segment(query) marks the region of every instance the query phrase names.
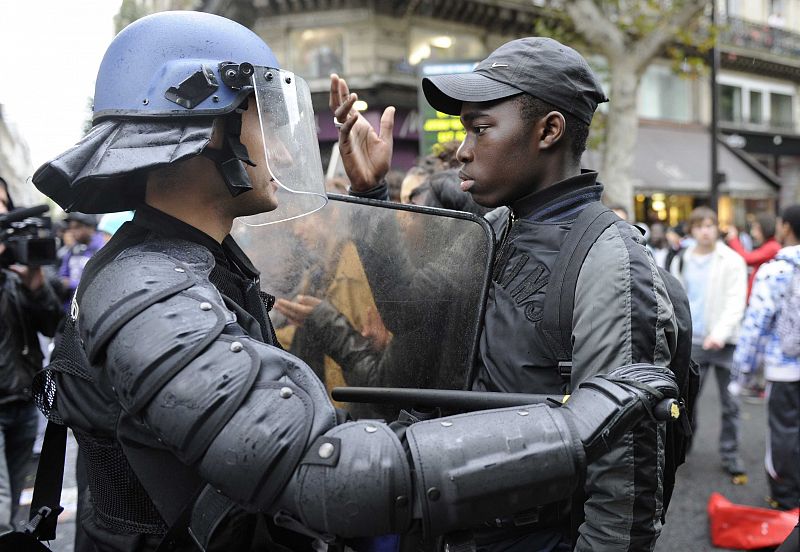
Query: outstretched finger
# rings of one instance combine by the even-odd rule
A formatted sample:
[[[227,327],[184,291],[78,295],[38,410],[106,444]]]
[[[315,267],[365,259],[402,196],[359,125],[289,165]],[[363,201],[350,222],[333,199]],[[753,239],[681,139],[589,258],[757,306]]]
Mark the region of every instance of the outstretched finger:
[[[335,73],[331,73],[331,83],[329,103],[331,110],[334,110],[340,106],[348,97],[350,93],[349,88],[344,78]]]
[[[391,144],[393,139],[393,133],[395,109],[393,106],[389,106],[384,111],[381,117],[380,124],[380,138],[387,143]]]
[[[350,94],[342,104],[334,111],[334,115],[337,121],[343,122],[352,114],[354,105],[357,100],[357,94]]]
[[[333,113],[338,108],[341,103],[341,99],[339,96],[339,76],[333,72],[330,76],[329,108]]]
[[[298,295],[296,299],[298,303],[305,306],[310,307],[312,310],[322,302],[322,299],[312,296],[302,295]]]
[[[353,127],[358,120],[358,112],[349,114],[347,119],[339,130],[340,132],[340,138],[339,140],[340,148],[343,148],[345,152],[349,151],[350,144],[349,141],[350,133]]]
[[[341,77],[338,77],[338,81],[339,95],[340,101],[344,101],[350,94],[349,87],[345,79]]]
[[[275,303],[274,308],[283,315],[287,316],[291,313],[290,306],[290,302],[285,299],[278,299]]]

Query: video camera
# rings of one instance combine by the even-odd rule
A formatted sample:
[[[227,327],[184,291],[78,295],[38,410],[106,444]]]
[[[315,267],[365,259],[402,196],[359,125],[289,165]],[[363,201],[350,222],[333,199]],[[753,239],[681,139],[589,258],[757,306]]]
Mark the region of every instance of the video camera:
[[[17,209],[4,215],[0,215],[0,243],[6,246],[0,257],[0,267],[6,267],[12,264],[18,264],[28,266],[41,266],[55,263],[57,246],[53,231],[50,217],[41,216],[49,210],[48,205],[41,205],[29,208]]]

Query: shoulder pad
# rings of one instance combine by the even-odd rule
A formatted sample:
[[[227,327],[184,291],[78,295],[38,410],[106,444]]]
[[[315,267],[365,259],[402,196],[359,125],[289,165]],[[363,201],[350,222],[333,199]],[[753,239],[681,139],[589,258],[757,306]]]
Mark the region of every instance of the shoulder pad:
[[[72,317],[77,319],[79,332],[90,362],[95,362],[110,337],[135,316],[154,304],[202,282],[214,266],[213,257],[209,251],[201,246],[182,240],[159,240],[148,241],[128,249],[101,269],[90,282],[82,282],[77,297],[77,309],[73,308]]]

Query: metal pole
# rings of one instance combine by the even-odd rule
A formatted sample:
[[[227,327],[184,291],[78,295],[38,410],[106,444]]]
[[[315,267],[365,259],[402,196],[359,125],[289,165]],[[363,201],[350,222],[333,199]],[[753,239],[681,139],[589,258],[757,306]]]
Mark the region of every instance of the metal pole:
[[[720,60],[717,40],[715,37],[715,43],[711,51],[711,67],[710,76],[711,98],[711,109],[710,142],[711,146],[710,155],[711,164],[710,175],[710,206],[715,212],[718,211],[719,191],[718,153],[717,146],[719,104],[717,78]],[[716,0],[711,0],[711,23],[712,27],[716,27],[717,20],[716,13]]]

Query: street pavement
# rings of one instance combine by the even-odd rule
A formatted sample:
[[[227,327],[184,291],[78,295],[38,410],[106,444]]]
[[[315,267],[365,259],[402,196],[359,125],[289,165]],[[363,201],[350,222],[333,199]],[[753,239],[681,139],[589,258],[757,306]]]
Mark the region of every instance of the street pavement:
[[[763,461],[765,451],[767,422],[765,400],[741,400],[740,443],[740,452],[748,473],[748,484],[734,486],[729,475],[722,469],[718,452],[718,442],[720,427],[720,411],[717,386],[714,375],[709,374],[698,404],[697,418],[699,426],[695,435],[693,446],[685,464],[678,468],[676,486],[662,533],[656,547],[656,552],[669,552],[682,551],[699,552],[729,550],[713,547],[711,543],[707,511],[708,500],[713,492],[718,492],[734,503],[767,508],[766,498],[769,492]]]
[[[728,550],[715,548],[711,544],[706,510],[708,500],[712,492],[719,492],[734,503],[766,507],[765,498],[768,494],[768,488],[763,468],[766,424],[765,406],[762,401],[756,404],[742,401],[741,453],[749,473],[749,482],[745,485],[734,485],[721,467],[717,447],[720,424],[720,413],[716,383],[711,375],[699,399],[699,425],[693,448],[685,464],[679,468],[676,487],[661,537],[656,545],[656,552],[699,552]],[[75,484],[75,461],[77,448],[71,435],[68,442],[67,460],[62,505],[66,508],[59,518],[57,539],[50,544],[54,552],[73,552],[75,525],[75,510],[77,495]],[[31,489],[26,489],[22,500],[30,502]]]

